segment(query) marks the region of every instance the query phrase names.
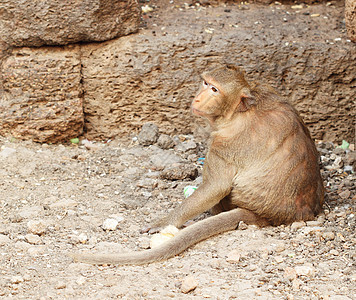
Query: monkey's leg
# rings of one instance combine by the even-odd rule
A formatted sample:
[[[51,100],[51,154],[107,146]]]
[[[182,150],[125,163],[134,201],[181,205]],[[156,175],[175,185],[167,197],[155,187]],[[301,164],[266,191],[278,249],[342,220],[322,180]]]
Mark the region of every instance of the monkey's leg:
[[[217,204],[210,209],[210,211],[212,215],[216,215],[222,212],[228,211],[233,209],[237,207],[237,206],[232,203],[231,194],[230,194],[224,198]]]
[[[174,238],[164,243],[160,247],[144,251],[120,254],[79,254],[81,253],[69,254],[76,261],[84,262],[92,264],[117,264],[121,265],[136,264],[134,265],[142,264],[164,260],[174,256],[180,253],[189,247],[203,240],[215,235],[228,231],[236,229],[240,221],[251,224],[267,224],[267,221],[259,217],[252,212],[241,208],[237,208],[226,212],[221,213],[215,216],[210,217],[187,227],[179,232]]]
[[[158,231],[162,228],[169,225],[173,225],[178,228],[182,226],[185,222],[202,213],[209,210],[220,202],[220,200],[230,193],[231,189],[230,184],[226,184],[226,187],[222,184],[218,187],[211,184],[202,184],[191,196],[186,199],[167,216],[157,222],[153,223],[153,224],[143,228],[140,232],[147,232],[154,233]]]

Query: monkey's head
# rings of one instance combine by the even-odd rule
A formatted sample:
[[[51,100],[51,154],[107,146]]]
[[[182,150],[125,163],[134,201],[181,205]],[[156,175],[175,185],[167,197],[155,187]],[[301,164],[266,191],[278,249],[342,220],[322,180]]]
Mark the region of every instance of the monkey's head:
[[[205,117],[212,122],[220,117],[229,118],[236,112],[244,112],[248,110],[255,104],[256,100],[251,94],[250,87],[244,77],[244,72],[234,65],[224,65],[203,73],[201,77],[203,81],[200,89],[192,104],[192,112],[196,115]]]

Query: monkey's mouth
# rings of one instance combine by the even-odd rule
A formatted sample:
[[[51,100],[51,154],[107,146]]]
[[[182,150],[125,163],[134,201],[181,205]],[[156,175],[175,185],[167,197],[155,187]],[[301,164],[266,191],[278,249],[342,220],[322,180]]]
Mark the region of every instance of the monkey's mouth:
[[[193,107],[192,108],[192,113],[195,115],[200,116],[204,116],[205,115],[204,112],[201,111]]]

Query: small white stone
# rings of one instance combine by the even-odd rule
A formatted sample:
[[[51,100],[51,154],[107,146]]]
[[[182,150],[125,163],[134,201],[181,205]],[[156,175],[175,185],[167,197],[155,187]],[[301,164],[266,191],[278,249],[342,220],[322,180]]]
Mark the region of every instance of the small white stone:
[[[42,220],[29,220],[27,224],[28,231],[34,234],[41,235],[46,232],[47,228],[47,224]]]
[[[303,265],[301,266],[297,266],[296,265],[295,270],[298,276],[312,276],[314,275],[316,271],[314,267],[307,265]]]
[[[38,235],[32,234],[31,233],[26,235],[25,236],[25,240],[30,244],[39,244],[41,243],[41,239]]]
[[[47,250],[46,246],[40,245],[36,245],[38,246],[32,246],[28,248],[27,253],[31,256],[37,256],[45,254],[47,251]]]
[[[66,288],[66,283],[62,281],[61,281],[57,282],[57,284],[55,285],[55,289],[62,289]]]
[[[24,281],[23,277],[18,275],[19,276],[12,276],[10,280],[12,284],[18,284]]]
[[[188,293],[193,290],[197,287],[198,283],[195,277],[191,275],[189,276],[187,276],[182,283],[181,290],[184,294]]]
[[[7,244],[11,241],[9,237],[5,235],[1,234],[0,235],[0,246],[3,246]]]
[[[238,263],[240,260],[241,254],[237,251],[239,250],[233,250],[229,252],[227,256],[226,261],[227,261],[231,263]]]
[[[284,258],[281,256],[276,256],[274,257],[277,263],[280,263],[284,261]]]
[[[295,222],[291,224],[291,230],[294,231],[295,231],[307,225],[306,224],[304,221],[297,221],[299,222]]]
[[[11,155],[15,153],[16,151],[15,149],[7,147],[4,147],[0,153],[0,157],[6,158]]]
[[[115,219],[110,218],[106,219],[103,223],[102,228],[105,230],[116,230],[117,227],[119,222]]]
[[[69,199],[62,199],[62,200],[55,202],[49,205],[49,206],[51,209],[66,208],[72,208],[77,206],[78,204],[75,200]]]
[[[85,233],[81,233],[78,237],[79,242],[82,243],[86,243],[88,241],[88,237]]]
[[[86,282],[86,278],[82,276],[80,276],[76,281],[76,282],[78,285],[82,285]]]
[[[329,254],[330,252],[330,254],[335,256],[339,256],[339,254],[340,254],[338,250],[333,249],[331,250],[330,250]]]

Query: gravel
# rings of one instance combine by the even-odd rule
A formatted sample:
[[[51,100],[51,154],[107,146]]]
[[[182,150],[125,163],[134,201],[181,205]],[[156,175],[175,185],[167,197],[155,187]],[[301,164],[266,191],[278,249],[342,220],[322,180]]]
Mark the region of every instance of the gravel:
[[[180,255],[166,261],[142,266],[94,266],[72,262],[67,253],[75,251],[119,252],[148,249],[151,235],[140,233],[140,227],[166,214],[184,199],[183,190],[185,186],[198,186],[201,182],[202,158],[205,154],[205,145],[190,135],[180,135],[163,139],[176,141],[174,146],[167,147],[165,142],[160,145],[152,140],[150,145],[142,146],[136,137],[114,140],[100,143],[96,142],[62,145],[50,145],[0,138],[0,203],[2,213],[0,217],[0,251],[2,263],[0,267],[0,299],[107,299],[111,298],[134,299],[165,299],[170,298],[191,299],[354,299],[356,290],[355,180],[353,143],[345,150],[331,143],[316,142],[321,156],[322,174],[327,191],[324,215],[311,222],[298,222],[285,226],[259,228],[241,223],[240,229],[217,236],[194,246]],[[196,219],[206,218],[206,213]]]

